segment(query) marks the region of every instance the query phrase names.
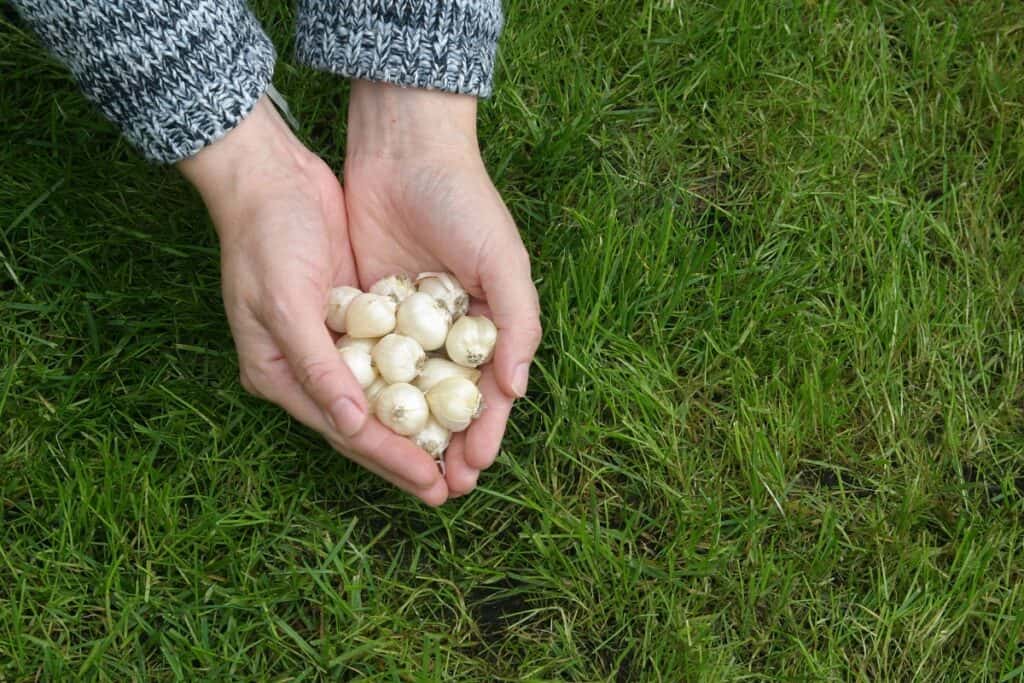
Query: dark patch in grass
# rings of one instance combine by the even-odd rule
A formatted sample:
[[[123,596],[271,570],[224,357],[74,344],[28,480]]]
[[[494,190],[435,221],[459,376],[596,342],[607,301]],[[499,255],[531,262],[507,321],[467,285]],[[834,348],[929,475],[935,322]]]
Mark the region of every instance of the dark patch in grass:
[[[16,501],[7,499],[3,501],[3,510],[0,516],[0,523],[7,528],[14,528],[23,521],[31,521],[31,509]]]
[[[816,487],[837,488],[842,481],[842,477],[832,468],[816,466],[812,468],[804,471],[808,479],[813,482]]]
[[[960,463],[959,472],[954,471],[949,473],[947,480],[962,484],[962,493],[967,496],[966,510],[976,512],[990,512],[1009,511],[1024,495],[1024,474],[1001,471],[996,468],[983,469],[970,462]]]
[[[1013,480],[1011,491],[1007,491],[1003,483],[996,481],[989,482],[984,488],[985,496],[984,500],[978,508],[994,512],[1016,513],[1019,517],[1023,511],[1013,509],[1024,496],[1024,476],[1016,476]]]
[[[954,515],[949,508],[942,508],[937,507],[933,511],[924,518],[921,525],[924,531],[931,536],[936,545],[940,545],[944,546],[951,542],[953,537],[949,527],[955,524],[955,519]]]
[[[600,664],[600,671],[609,677],[614,676],[615,683],[625,683],[638,680],[637,675],[636,658],[632,647],[628,645],[625,649],[611,647],[608,642],[602,643],[589,643],[583,650],[594,653]]]
[[[924,432],[923,437],[926,443],[931,446],[937,446],[941,443],[945,430],[945,420],[941,412],[935,412],[932,416]]]
[[[515,616],[527,608],[527,602],[521,592],[523,585],[512,579],[505,577],[493,583],[478,586],[470,590],[467,599],[467,604],[479,629],[482,641],[486,644],[504,639],[508,629]]]
[[[677,526],[674,519],[669,519],[664,525],[653,529],[644,530],[636,535],[636,547],[646,557],[652,559],[658,558],[664,553],[666,548],[672,544],[677,536]],[[701,549],[697,548],[694,550],[699,554]]]
[[[635,658],[631,652],[627,652],[620,662],[616,674],[616,683],[626,683],[637,680],[637,674],[635,664]]]
[[[820,490],[837,490],[842,489],[846,494],[858,498],[868,497],[874,493],[874,489],[863,484],[858,478],[848,471],[843,470],[815,463],[804,463],[800,471],[800,479],[810,488]]]

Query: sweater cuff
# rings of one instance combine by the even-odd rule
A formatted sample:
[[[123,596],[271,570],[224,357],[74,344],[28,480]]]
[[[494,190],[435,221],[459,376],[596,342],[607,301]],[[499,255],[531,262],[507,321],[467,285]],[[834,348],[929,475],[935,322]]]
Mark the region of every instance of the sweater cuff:
[[[297,28],[296,58],[314,68],[348,77],[485,97],[491,94],[496,47],[503,23],[500,0],[300,0]]]
[[[51,51],[69,67],[84,92],[149,160],[171,164],[194,154],[236,127],[261,97],[271,79],[275,58],[274,47],[242,0],[179,0],[175,2],[128,0],[64,4],[50,0],[19,0],[23,14]]]

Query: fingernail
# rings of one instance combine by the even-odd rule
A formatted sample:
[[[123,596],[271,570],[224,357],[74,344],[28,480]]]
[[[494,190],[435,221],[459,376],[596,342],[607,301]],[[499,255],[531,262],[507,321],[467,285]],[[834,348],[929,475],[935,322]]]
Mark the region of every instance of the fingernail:
[[[351,436],[358,432],[362,427],[365,421],[365,413],[351,400],[347,398],[341,398],[335,404],[329,417],[335,429],[346,436]]]
[[[516,368],[513,375],[513,389],[519,397],[525,396],[527,390],[529,375],[529,363],[521,363]]]

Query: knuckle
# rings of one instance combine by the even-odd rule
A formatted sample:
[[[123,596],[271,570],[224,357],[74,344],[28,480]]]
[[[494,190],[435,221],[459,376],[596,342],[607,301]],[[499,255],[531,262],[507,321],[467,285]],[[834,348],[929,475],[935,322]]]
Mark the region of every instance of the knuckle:
[[[240,383],[243,389],[249,394],[255,397],[263,399],[269,399],[272,392],[273,383],[271,382],[267,371],[257,364],[251,363],[243,363],[240,369],[239,376]]]
[[[259,393],[249,374],[245,370],[241,370],[239,376],[240,383],[243,389],[249,394],[253,396],[260,397]]]
[[[292,297],[277,295],[270,295],[265,299],[263,308],[267,324],[280,329],[285,329],[291,327],[294,320],[295,320],[297,307],[294,302]]]
[[[537,324],[539,325],[539,319],[541,308],[539,294],[535,286],[533,286],[531,281],[531,295],[530,308],[532,316]]]
[[[315,357],[306,357],[301,360],[298,365],[298,373],[300,382],[308,391],[312,391],[318,387],[327,386],[331,378],[335,373],[336,369],[336,365],[324,359]]]
[[[535,348],[541,341],[543,334],[543,329],[539,319],[534,319],[520,328],[524,338],[524,340]]]

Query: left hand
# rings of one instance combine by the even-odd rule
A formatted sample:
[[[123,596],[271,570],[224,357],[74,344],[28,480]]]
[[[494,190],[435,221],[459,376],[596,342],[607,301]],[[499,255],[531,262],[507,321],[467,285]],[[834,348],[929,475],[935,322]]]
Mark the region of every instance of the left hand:
[[[446,455],[448,495],[463,495],[474,488],[480,471],[490,465],[497,455],[514,399],[526,393],[529,366],[541,337],[538,296],[531,278],[529,258],[512,218],[489,177],[480,156],[476,136],[476,99],[472,97],[354,80],[349,108],[348,140],[344,176],[350,242],[360,283],[365,290],[381,277],[398,272],[446,271],[454,274],[474,299],[473,312],[489,316],[499,329],[494,361],[485,368],[480,383],[487,408],[466,432],[454,435]]]
[[[335,448],[360,465],[429,504],[440,505],[448,498],[447,488],[431,458],[410,441],[391,432],[375,420],[370,419],[362,389],[339,356],[324,321],[329,287],[356,283],[356,272],[347,237],[343,192],[332,170],[296,139],[265,97],[241,123],[224,137],[177,166],[201,193],[218,232],[221,248],[223,294],[227,316],[238,351],[241,383],[249,392],[277,404],[301,422],[322,434]]]

